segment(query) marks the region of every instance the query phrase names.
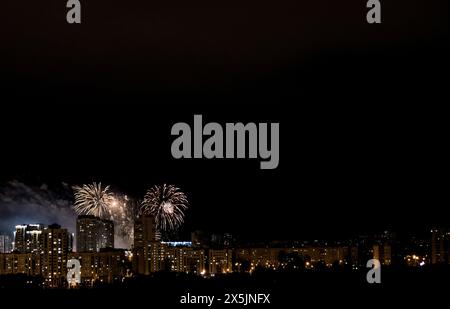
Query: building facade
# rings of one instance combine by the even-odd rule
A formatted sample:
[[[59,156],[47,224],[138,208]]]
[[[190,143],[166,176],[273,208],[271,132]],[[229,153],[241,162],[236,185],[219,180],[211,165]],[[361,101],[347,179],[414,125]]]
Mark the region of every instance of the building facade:
[[[199,249],[191,247],[181,246],[174,247],[168,248],[166,250],[167,254],[165,258],[169,263],[170,267],[170,271],[177,272],[181,272],[185,273],[190,274],[202,275],[206,273],[206,263],[207,259],[204,249]]]
[[[15,226],[14,239],[14,246],[13,250],[21,253],[38,252],[42,250],[41,245],[42,241],[41,240],[42,232],[44,229],[44,224],[23,224]]]
[[[32,253],[7,253],[5,254],[0,254],[0,275],[23,274],[30,276],[37,276],[41,275],[41,255]]]
[[[110,284],[121,281],[127,274],[127,259],[125,255],[125,250],[119,249],[103,249],[99,252],[91,252],[69,253],[69,259],[75,259],[79,260],[81,268],[81,285],[84,286],[90,287],[97,283],[103,283]]]
[[[93,216],[79,216],[77,219],[76,229],[77,247],[77,252],[98,252],[102,249],[107,248],[114,248],[114,225],[112,221],[108,220],[103,220],[97,217]]]
[[[50,226],[42,231],[42,252],[41,259],[42,275],[43,275],[45,284],[50,287],[59,287],[65,284],[67,272],[67,263],[70,244],[69,244],[71,237],[67,230],[56,224]]]
[[[208,254],[209,274],[213,275],[218,274],[223,274],[227,273],[232,272],[233,268],[232,260],[233,256],[233,250],[229,249],[209,249]]]
[[[0,235],[0,253],[10,253],[12,250],[12,241],[11,236],[2,234],[4,235]]]
[[[155,221],[153,216],[146,215],[136,219],[134,227],[134,241],[132,253],[133,253],[133,271],[138,274],[144,274],[148,275],[152,272],[161,270],[163,261],[162,263],[158,257],[165,256],[165,251],[164,253],[165,246],[156,240],[157,234]]]
[[[18,248],[11,253],[0,254],[0,274],[23,274],[31,276],[43,276],[45,285],[49,287],[59,287],[64,285],[67,272],[67,259],[72,238],[66,229],[62,229],[59,225],[55,224],[45,228],[41,225],[22,225],[16,227],[16,239],[18,242]]]
[[[440,228],[435,228],[431,230],[431,264],[439,264],[450,263],[449,254],[449,248],[450,232],[448,229]]]
[[[373,258],[379,260],[382,265],[387,266],[391,265],[392,261],[392,248],[390,244],[385,242],[386,243],[382,243],[374,244],[373,247]]]

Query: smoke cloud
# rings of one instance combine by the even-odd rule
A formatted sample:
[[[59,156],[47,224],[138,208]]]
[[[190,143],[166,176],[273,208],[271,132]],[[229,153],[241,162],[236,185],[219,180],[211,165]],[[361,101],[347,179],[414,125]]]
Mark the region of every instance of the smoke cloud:
[[[3,185],[0,185],[0,233],[5,234],[12,234],[16,225],[21,224],[41,223],[47,225],[56,223],[67,229],[71,233],[76,233],[76,222],[77,214],[72,210],[73,202],[73,192],[70,186],[65,183],[55,186],[44,184],[32,186],[17,180],[12,180]],[[129,248],[131,244],[129,239],[124,239],[115,233],[115,247],[122,248]]]
[[[47,183],[40,186],[30,186],[16,180],[12,180],[0,188],[0,231],[7,233],[13,233],[15,225],[20,224],[41,223],[47,225],[57,223],[64,228],[67,228],[70,233],[75,233],[76,225],[76,214],[71,208],[73,202],[70,198],[70,189],[67,184],[62,183],[58,193],[49,189]]]

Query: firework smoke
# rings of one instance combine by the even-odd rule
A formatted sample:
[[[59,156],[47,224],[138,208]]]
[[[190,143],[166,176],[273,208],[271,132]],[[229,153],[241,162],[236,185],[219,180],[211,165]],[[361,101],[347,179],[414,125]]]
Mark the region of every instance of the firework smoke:
[[[134,236],[134,221],[137,217],[137,207],[140,203],[130,198],[126,195],[124,195],[117,193],[115,193],[112,198],[110,205],[108,209],[110,217],[115,223],[116,228],[115,233],[127,243],[129,248],[132,243]]]
[[[167,185],[165,184],[161,186],[155,186],[148,190],[144,198],[142,205],[142,214],[150,214],[155,217],[156,227],[159,232],[168,232],[168,233],[176,231],[184,222],[184,212],[188,207],[188,201],[186,195],[178,188],[172,185]]]
[[[102,186],[102,183],[95,183],[91,184],[73,187],[75,199],[74,209],[77,214],[82,215],[93,215],[105,219],[112,220],[115,225],[115,235],[118,236],[118,242],[117,246],[122,247],[129,247],[132,243],[134,232],[134,220],[136,216],[136,202],[121,194],[112,192],[109,186]]]
[[[17,180],[13,180],[0,185],[0,210],[1,214],[0,221],[0,233],[12,234],[15,225],[20,224],[39,223],[48,224],[57,223],[67,228],[71,234],[75,232],[76,215],[72,209],[72,193],[69,186],[65,183],[49,185],[45,184],[37,185],[29,185]]]

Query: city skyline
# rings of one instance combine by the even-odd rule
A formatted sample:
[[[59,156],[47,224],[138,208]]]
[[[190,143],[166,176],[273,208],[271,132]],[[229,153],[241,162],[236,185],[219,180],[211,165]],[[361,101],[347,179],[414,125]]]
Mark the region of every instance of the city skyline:
[[[280,272],[313,271],[327,269],[357,271],[365,266],[366,261],[375,258],[385,267],[402,267],[417,268],[450,264],[450,228],[433,228],[427,240],[412,237],[406,241],[398,238],[396,234],[386,231],[376,235],[363,235],[342,242],[328,241],[267,242],[263,244],[241,244],[230,234],[210,234],[199,231],[193,231],[190,242],[172,242],[162,241],[158,238],[155,217],[143,214],[134,221],[133,247],[129,250],[114,248],[112,239],[104,241],[113,235],[114,228],[106,221],[94,216],[81,215],[77,219],[77,233],[80,250],[73,250],[73,237],[65,228],[55,224],[45,226],[38,224],[17,225],[14,240],[14,250],[0,253],[0,275],[23,274],[33,277],[43,276],[43,286],[51,288],[59,288],[67,286],[66,274],[70,260],[75,259],[81,263],[82,268],[79,284],[88,287],[94,287],[96,283],[109,284],[118,283],[140,275],[148,276],[160,272],[184,273],[204,277],[211,277],[235,273],[252,273],[264,270]]]
[[[8,276],[28,275],[39,287],[54,288],[66,288],[72,259],[78,261],[81,268],[80,278],[70,282],[70,287],[82,287],[93,288],[103,285],[127,286],[142,277],[152,278],[156,274],[180,273],[205,279],[233,275],[257,275],[263,271],[277,274],[305,272],[320,273],[326,271],[336,272],[343,271],[350,277],[363,271],[368,260],[378,259],[383,267],[390,269],[423,269],[435,272],[439,265],[450,265],[450,229],[433,225],[423,224],[424,234],[418,233],[419,225],[412,229],[388,230],[379,228],[377,232],[354,230],[352,236],[334,235],[323,221],[323,235],[304,237],[283,233],[289,237],[253,237],[228,225],[226,229],[217,228],[209,230],[196,227],[197,219],[189,211],[197,206],[191,201],[192,191],[187,192],[186,196],[175,186],[149,186],[151,190],[146,190],[146,201],[142,205],[131,202],[132,197],[102,182],[91,186],[83,186],[83,194],[77,196],[81,187],[67,183],[55,190],[54,184],[27,185],[23,182],[14,181],[1,188],[0,199],[4,205],[33,202],[40,207],[42,214],[57,210],[53,218],[58,222],[58,216],[62,213],[66,224],[76,227],[75,235],[64,225],[58,225],[37,220],[25,221],[14,219],[14,210],[20,211],[24,208],[13,208],[8,217],[2,216],[0,220],[4,227],[5,220],[15,224],[14,244],[5,245],[5,236],[3,247],[10,247],[11,251],[0,254],[0,274]],[[171,216],[178,201],[186,207],[186,220],[166,234],[160,232],[166,225],[158,225],[158,221]],[[132,229],[126,231],[131,241],[128,246],[117,245],[118,232],[129,223],[131,219]],[[213,223],[224,219],[219,214],[214,212],[201,215],[202,221],[206,218]],[[153,202],[157,212],[148,212]],[[40,212],[36,211],[28,214],[30,219]],[[86,215],[85,209],[99,216]],[[60,211],[69,208],[72,215]],[[245,225],[251,228],[252,221]],[[129,214],[128,221],[122,221]],[[163,218],[154,217],[162,214]]]
[[[384,233],[393,233],[396,235],[401,235],[400,238],[403,239],[413,238],[424,239],[430,234],[430,231],[436,230],[446,229],[446,225],[440,224],[426,224],[420,229],[416,229],[415,231],[382,229],[372,232],[364,231],[366,232],[355,233],[349,237],[345,238],[344,237],[338,238],[332,236],[328,237],[290,238],[276,238],[266,239],[267,241],[274,242],[283,242],[287,243],[300,242],[321,242],[319,243],[327,242],[331,243],[347,241],[359,238],[360,237],[370,237],[370,235],[380,235]],[[35,226],[39,225],[42,226],[49,226],[54,224],[59,225],[58,222],[44,224],[44,223],[22,223],[21,224],[13,225],[11,230],[0,230],[0,236],[8,236],[11,238],[15,233],[15,228],[28,225]],[[191,238],[193,232],[200,231],[211,235],[228,234],[231,230],[231,229],[219,231],[220,230],[208,230],[196,229],[188,232]],[[79,221],[80,218],[91,218],[100,222],[113,222],[113,221],[101,219],[97,217],[89,215],[80,215],[75,217],[75,222]],[[240,242],[245,243],[263,243],[265,240],[257,239],[250,239],[243,237],[245,238],[240,238]],[[185,238],[175,235],[173,240],[165,240],[168,241],[178,242],[182,243],[188,241],[186,237]],[[77,228],[73,232],[69,231],[71,234],[76,235]],[[74,244],[76,243],[77,239],[75,236],[74,240]],[[115,235],[111,235],[113,240]],[[121,249],[130,249],[125,247]],[[237,234],[233,234],[234,236],[238,236]],[[78,246],[74,245],[74,249]],[[38,222],[36,221],[29,221],[32,222]],[[115,244],[114,247],[118,247]]]

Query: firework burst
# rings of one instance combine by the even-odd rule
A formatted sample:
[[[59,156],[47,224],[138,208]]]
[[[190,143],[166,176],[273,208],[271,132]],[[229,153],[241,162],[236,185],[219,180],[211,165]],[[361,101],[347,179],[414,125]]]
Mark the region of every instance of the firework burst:
[[[115,231],[116,236],[122,241],[121,245],[130,246],[132,242],[134,233],[134,220],[137,216],[137,208],[138,202],[129,198],[125,195],[117,193],[113,193],[108,186],[102,186],[102,183],[95,183],[91,184],[86,184],[82,186],[73,186],[75,201],[73,209],[79,215],[91,215],[105,219],[112,220],[116,226]]]
[[[110,191],[108,186],[103,187],[101,183],[95,183],[81,186],[73,186],[74,194],[75,198],[74,209],[77,214],[89,215],[93,215],[102,218],[111,219],[107,216],[111,213],[109,209],[114,200],[114,196]]]
[[[172,185],[167,185],[165,184],[161,186],[155,186],[148,190],[144,198],[142,210],[142,214],[150,214],[154,216],[157,230],[161,232],[172,232],[177,230],[184,222],[184,212],[188,207],[188,201],[186,195],[178,188]]]

